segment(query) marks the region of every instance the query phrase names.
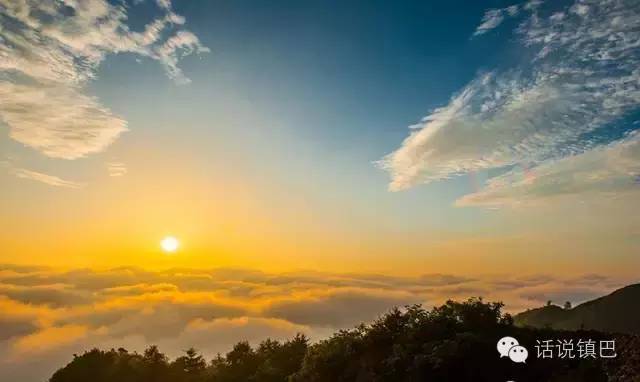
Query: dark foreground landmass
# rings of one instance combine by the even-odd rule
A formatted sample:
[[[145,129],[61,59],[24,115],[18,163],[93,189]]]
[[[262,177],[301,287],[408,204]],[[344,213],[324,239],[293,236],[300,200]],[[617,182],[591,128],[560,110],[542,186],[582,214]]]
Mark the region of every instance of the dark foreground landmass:
[[[584,303],[568,310],[552,304],[543,307],[526,311],[515,316],[513,321],[519,326],[547,327],[557,329],[568,330],[589,329],[607,332],[640,334],[640,284],[633,284],[617,290],[610,294]]]
[[[184,355],[171,361],[153,345],[140,354],[122,349],[104,351],[96,349],[74,356],[73,360],[50,377],[50,382],[237,382],[316,381],[492,381],[600,381],[633,382],[640,381],[640,337],[628,334],[610,334],[594,331],[565,331],[549,329],[515,327],[511,316],[502,313],[501,303],[486,303],[479,299],[471,299],[463,303],[450,301],[444,305],[430,310],[415,306],[392,310],[372,323],[336,333],[328,339],[312,344],[302,334],[282,343],[267,339],[255,348],[244,342],[237,343],[230,352],[208,361],[191,348]],[[584,359],[545,359],[537,358],[535,346],[537,340],[549,339],[608,341],[615,340],[617,357],[613,359],[594,358]],[[530,351],[526,364],[512,362],[509,358],[500,358],[496,348],[497,341],[504,336],[513,336]]]

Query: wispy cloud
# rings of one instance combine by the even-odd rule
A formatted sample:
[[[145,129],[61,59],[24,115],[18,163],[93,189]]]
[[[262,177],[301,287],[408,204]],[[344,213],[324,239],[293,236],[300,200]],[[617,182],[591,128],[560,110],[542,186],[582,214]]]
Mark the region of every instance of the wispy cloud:
[[[640,10],[635,1],[612,0],[608,1],[579,1],[572,6],[543,17],[538,11],[538,3],[521,6],[520,16],[528,15],[520,24],[516,32],[523,46],[532,51],[532,63],[506,71],[485,73],[479,76],[452,98],[449,104],[435,110],[422,121],[396,151],[385,157],[379,164],[391,173],[390,189],[395,191],[472,172],[494,169],[526,168],[533,172],[554,173],[554,163],[563,166],[578,159],[568,159],[602,147],[629,144],[624,139],[610,132],[611,125],[637,108],[640,103],[640,52],[637,45],[640,40]],[[481,31],[496,27],[508,11],[503,9],[486,16]],[[489,188],[493,194],[513,185],[511,174],[491,181]],[[634,150],[627,150],[626,160],[636,162],[640,159]],[[547,192],[562,192],[561,188],[549,184]],[[470,205],[473,197],[461,200],[461,205]],[[527,183],[520,182],[519,189],[523,194]]]
[[[32,180],[43,183],[49,185],[58,187],[73,188],[75,189],[84,187],[86,185],[84,183],[76,182],[68,180],[65,180],[56,176],[46,174],[22,168],[11,168],[10,172],[19,178]]]
[[[477,27],[473,35],[474,36],[478,36],[486,33],[496,28],[502,24],[504,20],[518,16],[523,11],[531,11],[536,9],[542,4],[542,0],[531,0],[523,4],[517,4],[497,9],[490,9],[486,11],[480,23]]]
[[[120,162],[110,162],[106,164],[106,165],[109,176],[114,177],[118,177],[123,176],[128,172],[127,168],[125,164]]]
[[[513,5],[508,7],[500,9],[491,9],[486,11],[484,15],[481,24],[475,29],[474,36],[481,35],[491,30],[496,28],[504,21],[506,17],[511,17],[516,16],[519,12],[521,8],[517,5]]]
[[[108,109],[101,105],[97,99],[82,94],[77,88],[59,84],[20,84],[0,81],[0,116],[10,128],[10,137],[51,157],[67,159],[76,159],[92,153],[99,152],[109,146],[122,132],[126,131],[126,120],[116,116]]]
[[[640,134],[635,133],[620,141],[579,154],[537,166],[535,171],[519,169],[490,179],[485,188],[475,193],[466,195],[455,202],[457,206],[506,206],[536,204],[556,197],[579,194],[584,196],[595,193],[610,193],[613,198],[624,192],[636,192],[640,186]]]
[[[185,83],[189,81],[177,65],[179,57],[208,51],[193,34],[181,28],[185,18],[174,13],[169,0],[158,2],[158,16],[139,32],[130,30],[128,24],[128,7],[103,0],[83,0],[71,2],[60,2],[21,0],[0,0],[0,20],[2,27],[0,34],[0,118],[9,127],[10,137],[53,158],[75,159],[103,150],[127,129],[125,120],[115,115],[95,98],[83,93],[83,85],[90,79],[95,78],[98,67],[108,54],[128,52],[158,60],[166,69],[167,74],[178,83]]]

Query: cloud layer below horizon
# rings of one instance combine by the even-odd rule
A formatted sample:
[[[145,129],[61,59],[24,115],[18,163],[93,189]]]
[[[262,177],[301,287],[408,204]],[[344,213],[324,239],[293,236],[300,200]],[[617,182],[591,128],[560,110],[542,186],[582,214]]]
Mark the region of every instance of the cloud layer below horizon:
[[[236,341],[248,340],[254,344],[266,338],[284,339],[301,332],[316,340],[326,337],[336,330],[372,320],[395,306],[419,303],[429,306],[439,304],[450,298],[458,300],[480,295],[489,300],[503,300],[511,312],[542,305],[546,300],[581,302],[607,293],[620,286],[620,282],[601,275],[589,275],[562,279],[545,275],[473,277],[433,274],[416,277],[398,277],[369,274],[337,274],[310,272],[271,274],[251,270],[227,269],[199,270],[180,269],[158,272],[130,268],[96,271],[85,269],[60,272],[43,267],[0,266],[0,344],[0,380],[40,381],[70,360],[71,355],[93,347],[122,347],[140,351],[150,344],[156,344],[173,357],[192,345],[209,357],[229,350]]]
[[[550,9],[553,5],[535,1],[502,9],[488,10],[473,38],[481,38],[500,26],[507,17],[521,19],[515,33],[526,58],[512,68],[481,74],[451,99],[448,104],[433,111],[420,122],[397,150],[385,157],[379,164],[391,174],[390,189],[394,191],[475,172],[494,170],[506,173],[490,180],[485,189],[462,198],[456,205],[488,205],[497,206],[535,201],[558,195],[638,190],[630,187],[640,174],[640,154],[637,131],[638,125],[627,118],[640,106],[640,3],[624,0],[579,0],[567,8]],[[584,174],[592,171],[596,173],[592,178]]]

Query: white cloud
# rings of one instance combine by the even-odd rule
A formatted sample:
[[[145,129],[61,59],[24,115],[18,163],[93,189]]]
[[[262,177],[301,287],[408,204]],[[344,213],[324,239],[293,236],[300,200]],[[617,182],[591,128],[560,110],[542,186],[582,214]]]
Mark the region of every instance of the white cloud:
[[[100,104],[97,99],[83,94],[76,88],[58,84],[19,84],[7,82],[0,82],[0,116],[10,128],[10,136],[18,142],[35,149],[50,157],[68,159],[76,159],[103,150],[116,140],[120,134],[127,130],[125,120],[114,115],[111,111]]]
[[[123,176],[128,172],[127,168],[125,164],[120,162],[110,162],[106,164],[106,165],[109,176],[114,177],[118,177]]]
[[[473,35],[480,35],[485,33],[490,30],[494,29],[502,23],[504,19],[504,17],[502,9],[493,9],[486,11],[486,12],[480,25],[479,25]]]
[[[161,7],[167,9],[171,9],[171,1],[169,0],[156,0],[157,4]]]
[[[267,338],[283,339],[292,337],[299,332],[307,334],[315,341],[325,338],[337,329],[351,327],[361,320],[370,320],[398,305],[426,302],[426,306],[437,305],[451,298],[459,300],[481,295],[488,301],[500,300],[506,303],[509,311],[516,312],[543,305],[547,300],[579,302],[605,294],[624,284],[623,280],[590,274],[579,277],[560,278],[546,275],[502,275],[467,277],[437,274],[414,277],[356,274],[335,274],[315,272],[272,274],[249,270],[201,270],[180,269],[158,272],[130,268],[96,271],[87,269],[60,271],[44,268],[0,265],[0,362],[0,380],[36,381],[45,379],[69,360],[72,355],[94,347],[109,348],[125,347],[132,351],[141,351],[152,342],[174,357],[193,345],[211,359],[217,352],[229,351],[237,341],[247,340],[255,344]]]
[[[56,176],[46,174],[21,168],[14,168],[9,171],[19,178],[32,180],[40,182],[48,185],[60,187],[73,188],[81,188],[86,185],[83,183],[72,181],[62,179]]]
[[[500,9],[490,9],[486,11],[484,15],[481,23],[476,29],[473,35],[476,36],[481,35],[489,31],[498,27],[504,21],[506,17],[512,17],[517,16],[520,10],[519,5],[513,5],[508,7]]]
[[[208,51],[191,32],[176,29],[185,22],[184,18],[174,13],[169,0],[157,0],[159,16],[138,33],[129,29],[127,7],[102,0],[48,1],[22,0],[0,0],[0,75],[0,118],[9,128],[9,134],[15,140],[52,158],[75,159],[106,149],[126,128],[126,121],[115,115],[95,98],[83,93],[83,85],[90,79],[95,77],[97,68],[107,55],[128,52],[157,59],[166,69],[168,75],[180,84],[190,81],[177,66],[179,58],[190,54]]]
[[[640,11],[633,1],[580,1],[579,5],[588,6],[588,11],[579,10],[558,16],[557,12],[546,18],[537,15],[536,6],[524,6],[533,14],[517,28],[520,41],[534,51],[533,63],[503,72],[480,75],[442,107],[435,110],[422,121],[397,150],[385,157],[379,165],[391,173],[390,189],[395,191],[471,172],[517,166],[547,173],[558,171],[549,169],[554,163],[610,144],[615,139],[610,132],[611,124],[625,116],[640,105]],[[492,194],[502,187],[511,187],[512,182],[505,176],[489,183]],[[472,198],[466,198],[459,204],[467,204]]]
[[[640,186],[640,134],[633,134],[632,136],[604,147],[600,147],[575,156],[571,156],[537,166],[534,170],[513,170],[503,175],[492,178],[484,189],[472,194],[467,195],[456,201],[457,206],[470,206],[474,205],[489,206],[519,205],[536,203],[560,196],[580,194],[585,195],[592,193],[610,193],[613,198],[623,192],[636,192]]]
[[[190,79],[184,76],[184,75],[177,65],[180,56],[189,55],[193,53],[198,53],[209,52],[208,48],[204,47],[199,44],[198,39],[193,33],[185,31],[180,31],[171,37],[161,46],[154,50],[154,57],[158,58],[163,64],[170,78],[174,79],[176,82],[184,84],[189,83]]]

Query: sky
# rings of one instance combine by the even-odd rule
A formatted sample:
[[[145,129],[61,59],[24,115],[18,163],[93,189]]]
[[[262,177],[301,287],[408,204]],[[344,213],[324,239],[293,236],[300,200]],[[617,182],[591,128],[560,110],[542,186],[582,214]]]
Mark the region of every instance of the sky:
[[[637,280],[640,227],[640,4],[632,0],[510,1],[356,1],[0,0],[0,265],[0,305],[17,313],[0,320],[0,350],[9,377],[38,380],[61,364],[65,354],[90,346],[116,346],[120,341],[136,348],[157,339],[173,352],[196,339],[189,331],[205,331],[213,336],[232,325],[236,334],[203,350],[220,352],[236,340],[305,331],[315,338],[375,316],[391,306],[418,302],[432,305],[449,297],[493,296],[506,302],[510,312],[536,306],[547,300],[581,302]],[[172,338],[134,332],[141,313],[167,318]],[[181,241],[178,252],[164,253],[158,243],[169,234]],[[102,309],[109,319],[92,317],[91,309]]]

